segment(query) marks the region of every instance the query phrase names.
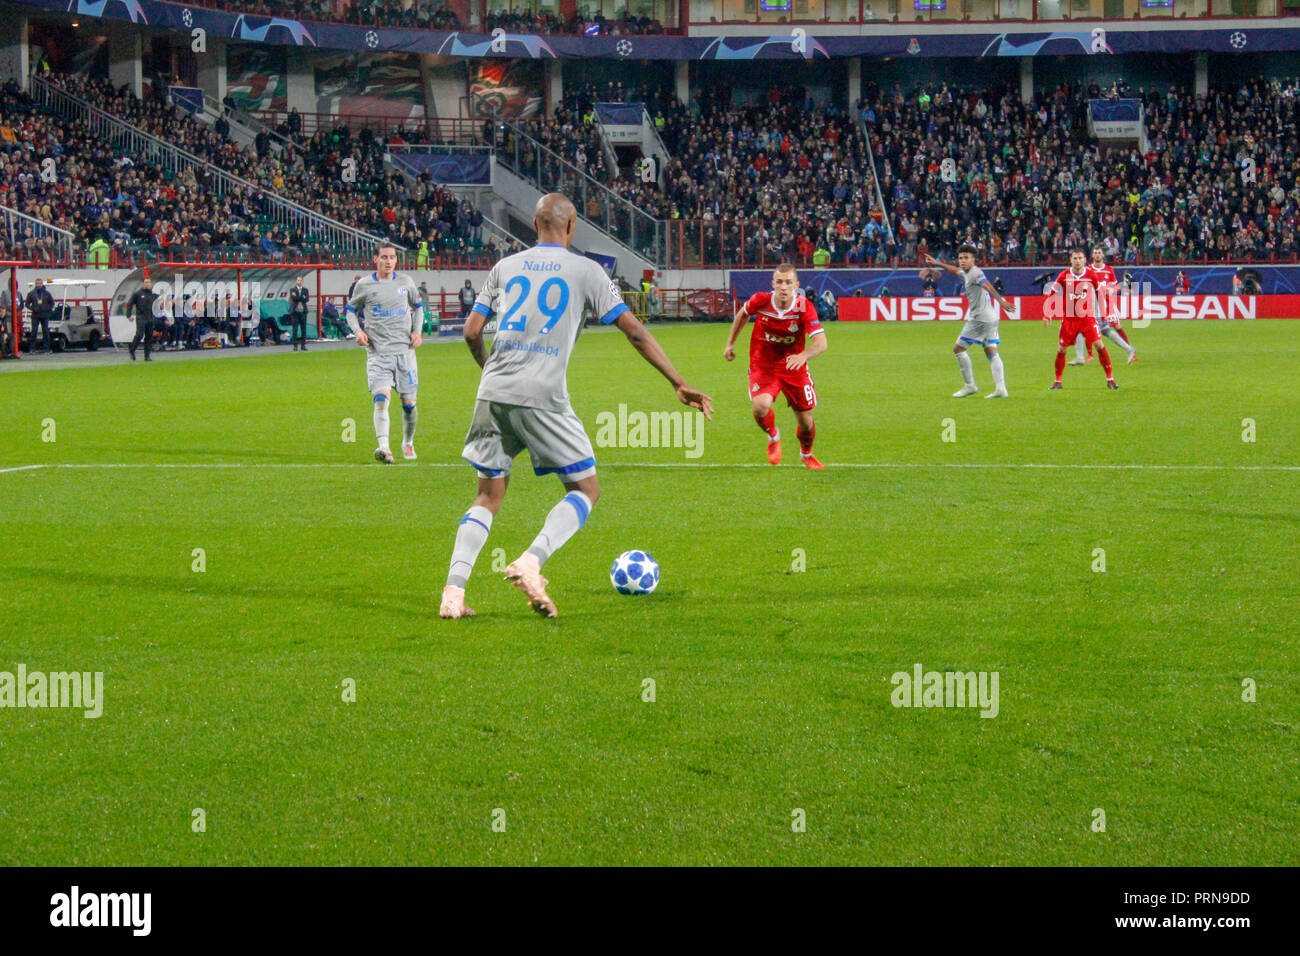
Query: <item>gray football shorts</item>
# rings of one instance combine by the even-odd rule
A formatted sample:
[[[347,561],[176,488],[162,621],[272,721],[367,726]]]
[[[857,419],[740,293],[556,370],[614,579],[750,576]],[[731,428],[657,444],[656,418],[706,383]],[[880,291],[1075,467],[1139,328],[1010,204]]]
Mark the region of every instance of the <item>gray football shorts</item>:
[[[403,353],[389,354],[367,353],[366,368],[369,389],[372,395],[386,389],[395,390],[401,395],[414,395],[418,389],[418,369],[415,351],[409,350]]]
[[[472,421],[466,439],[462,456],[485,478],[509,476],[514,458],[523,450],[528,450],[534,472],[538,475],[557,474],[563,481],[574,481],[596,474],[594,451],[581,421],[571,408],[559,412],[479,400],[475,404]]]
[[[959,336],[959,342],[969,345],[976,344],[985,346],[998,344],[1000,340],[998,328],[999,319],[984,321],[968,319],[963,326]]]

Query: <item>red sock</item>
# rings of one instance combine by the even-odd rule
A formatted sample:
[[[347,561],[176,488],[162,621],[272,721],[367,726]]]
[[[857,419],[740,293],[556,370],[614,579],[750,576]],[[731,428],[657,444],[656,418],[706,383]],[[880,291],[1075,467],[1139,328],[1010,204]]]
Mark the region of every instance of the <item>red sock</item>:
[[[811,453],[816,431],[814,424],[805,429],[801,426],[797,428],[796,432],[801,448],[801,452],[806,455]]]
[[[760,419],[757,419],[760,425],[767,434],[769,438],[774,438],[776,434],[775,423],[775,409],[770,407],[765,416]]]
[[[1056,381],[1060,383],[1066,362],[1066,357],[1064,353],[1058,351],[1055,362],[1055,371]]]
[[[1119,325],[1112,326],[1126,344],[1131,344],[1130,340],[1124,330]]]
[[[1103,347],[1098,347],[1097,354],[1106,376],[1108,380],[1113,377],[1111,361],[1107,350]]]

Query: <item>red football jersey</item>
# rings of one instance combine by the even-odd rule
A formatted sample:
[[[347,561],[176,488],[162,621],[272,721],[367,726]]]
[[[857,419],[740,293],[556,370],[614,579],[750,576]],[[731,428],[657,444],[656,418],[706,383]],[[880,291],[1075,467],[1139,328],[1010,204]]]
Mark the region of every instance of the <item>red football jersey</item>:
[[[1095,283],[1086,266],[1083,275],[1076,275],[1068,268],[1062,271],[1056,279],[1056,284],[1064,290],[1064,299],[1062,311],[1062,317],[1066,319],[1091,318],[1095,317],[1094,299]]]
[[[1112,266],[1104,265],[1099,268],[1090,263],[1084,272],[1092,278],[1097,290],[1097,299],[1101,316],[1107,316],[1113,311],[1112,304],[1112,299],[1117,293],[1118,280]]]
[[[785,369],[785,358],[803,350],[806,337],[823,331],[815,307],[801,293],[796,292],[789,308],[783,312],[774,307],[772,291],[754,294],[743,306],[746,314],[755,318],[750,345],[750,368],[762,368]]]

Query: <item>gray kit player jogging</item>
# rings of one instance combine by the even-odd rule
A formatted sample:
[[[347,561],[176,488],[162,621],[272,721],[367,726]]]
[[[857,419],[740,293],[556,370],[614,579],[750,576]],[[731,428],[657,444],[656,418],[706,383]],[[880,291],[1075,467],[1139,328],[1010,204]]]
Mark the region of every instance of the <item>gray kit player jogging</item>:
[[[363,328],[370,341],[368,348],[373,354],[388,355],[403,353],[411,350],[411,335],[421,329],[422,300],[414,281],[406,275],[396,271],[390,279],[381,280],[375,272],[358,280],[346,308],[346,319],[354,334]]]

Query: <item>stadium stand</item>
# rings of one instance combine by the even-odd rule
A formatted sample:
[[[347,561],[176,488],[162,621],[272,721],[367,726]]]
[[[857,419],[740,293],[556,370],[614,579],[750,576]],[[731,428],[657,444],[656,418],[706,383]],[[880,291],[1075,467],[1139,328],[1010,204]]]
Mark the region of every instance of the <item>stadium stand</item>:
[[[963,241],[977,245],[987,262],[1062,262],[1073,245],[1100,243],[1123,262],[1296,261],[1300,206],[1300,82],[1253,79],[1211,88],[1203,101],[1176,87],[1165,93],[1077,86],[1042,91],[1025,104],[1013,88],[879,90],[870,85],[854,112],[815,106],[803,87],[772,88],[758,105],[735,106],[725,84],[700,89],[688,109],[660,91],[584,84],[567,91],[564,104],[533,131],[539,142],[649,215],[673,223],[682,266],[758,265],[783,260],[844,265],[915,261],[926,251],[950,256]],[[269,258],[330,254],[260,216],[260,194],[213,197],[192,173],[171,176],[113,153],[75,124],[43,114],[11,83],[0,95],[0,151],[7,206],[72,233],[87,244],[102,235],[118,257],[131,252],[188,256],[259,254]],[[424,177],[412,183],[383,166],[383,136],[342,123],[306,135],[283,128],[298,148],[283,149],[260,136],[256,150],[246,150],[167,102],[135,96],[101,81],[56,74],[50,78],[64,89],[267,190],[286,193],[326,215],[428,255],[491,260],[479,212]],[[643,102],[662,120],[662,134],[672,156],[658,186],[611,166],[589,113],[597,100]],[[1089,100],[1128,93],[1143,100],[1149,149],[1103,147],[1086,132]],[[19,234],[3,253],[52,262],[52,239]],[[59,156],[63,178],[55,185],[40,179],[40,160]],[[356,161],[357,183],[342,183],[338,172],[344,159]],[[1256,182],[1242,181],[1243,160],[1254,159]]]
[[[1026,105],[1010,88],[870,91],[858,108],[860,123],[834,109],[814,109],[801,89],[772,89],[765,105],[732,108],[728,89],[704,90],[689,111],[670,110],[665,139],[675,145],[662,192],[623,176],[613,189],[658,217],[687,221],[681,230],[708,265],[756,264],[788,258],[808,264],[823,246],[832,264],[912,262],[925,252],[952,255],[962,242],[972,242],[992,262],[1064,261],[1073,245],[1098,242],[1128,262],[1296,260],[1300,180],[1300,86],[1297,82],[1257,79],[1211,90],[1203,102],[1178,89],[1163,95],[1138,91],[1146,110],[1149,150],[1105,148],[1086,133],[1087,103],[1108,93],[1094,86],[1045,90]],[[874,198],[864,130],[870,131],[880,183],[897,241],[891,243]],[[1244,183],[1241,174],[1247,156],[1256,160],[1256,182]],[[953,159],[954,182],[944,181],[943,160]]]
[[[349,3],[336,3],[331,0],[262,0],[256,3],[226,3],[215,0],[199,0],[198,5],[226,11],[242,12],[260,16],[281,17],[309,21],[441,31],[458,31],[466,28],[460,16],[444,3],[425,0],[406,2],[402,0],[361,0]],[[607,18],[600,12],[588,18],[577,14],[567,19],[545,11],[518,11],[502,8],[489,10],[483,23],[477,29],[480,33],[504,28],[508,33],[594,35],[612,36],[661,34],[667,32],[659,21],[645,16],[636,17],[625,11],[622,17]]]
[[[87,245],[102,235],[112,246],[115,261],[134,261],[133,257],[247,256],[250,252],[268,259],[331,256],[334,252],[285,227],[275,228],[263,214],[261,194],[214,196],[191,170],[174,175],[112,151],[79,124],[43,114],[15,84],[0,91],[0,162],[5,163],[6,205],[75,234]],[[400,174],[384,171],[384,143],[365,129],[354,136],[346,125],[298,138],[301,150],[275,150],[260,136],[256,149],[248,152],[172,104],[149,96],[142,99],[99,80],[51,73],[51,82],[105,111],[268,190],[292,195],[297,201],[342,222],[402,244],[415,255],[446,256],[459,261],[487,260],[499,250],[482,233],[482,214],[424,176],[409,184]],[[50,240],[29,237],[7,252],[51,262]],[[52,156],[60,162],[57,182],[41,179],[41,160]],[[338,173],[345,158],[356,160],[356,183],[345,183]]]

